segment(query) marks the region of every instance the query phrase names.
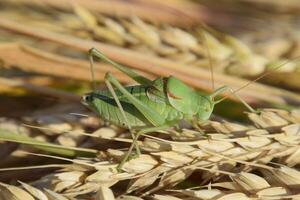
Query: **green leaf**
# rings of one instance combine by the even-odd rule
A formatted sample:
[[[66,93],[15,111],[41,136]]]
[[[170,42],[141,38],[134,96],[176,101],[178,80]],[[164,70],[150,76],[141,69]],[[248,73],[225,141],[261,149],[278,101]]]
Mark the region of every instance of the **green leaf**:
[[[5,141],[14,142],[31,146],[37,149],[41,150],[58,155],[68,157],[75,157],[79,156],[84,157],[92,157],[96,155],[97,151],[97,150],[82,148],[72,147],[68,147],[60,145],[48,143],[43,141],[40,141],[25,135],[13,133],[9,131],[1,129],[0,130],[0,140]]]

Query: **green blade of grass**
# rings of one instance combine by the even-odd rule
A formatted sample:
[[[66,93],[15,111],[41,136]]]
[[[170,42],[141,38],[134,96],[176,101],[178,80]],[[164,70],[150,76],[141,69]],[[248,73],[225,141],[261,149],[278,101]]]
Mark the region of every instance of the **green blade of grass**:
[[[41,141],[35,139],[24,135],[13,133],[11,132],[6,130],[0,129],[0,140],[5,141],[14,142],[31,146],[37,149],[41,150],[58,155],[68,157],[78,157],[76,156],[85,157],[92,157],[96,155],[97,151],[97,150],[82,148],[72,147],[68,147],[64,146]]]

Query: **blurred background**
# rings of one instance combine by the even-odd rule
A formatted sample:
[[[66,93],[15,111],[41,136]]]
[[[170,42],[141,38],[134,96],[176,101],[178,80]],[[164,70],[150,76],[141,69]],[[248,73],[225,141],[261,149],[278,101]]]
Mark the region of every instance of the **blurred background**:
[[[0,129],[16,132],[45,141],[68,146],[93,147],[101,148],[99,142],[88,140],[84,137],[58,134],[65,131],[75,130],[93,131],[106,124],[99,117],[80,104],[80,97],[91,90],[91,75],[88,58],[88,50],[93,46],[115,61],[132,68],[150,78],[173,75],[200,91],[208,93],[223,85],[229,85],[235,90],[247,85],[237,93],[246,101],[256,107],[283,108],[289,110],[299,107],[300,99],[300,57],[300,5],[298,0],[275,1],[271,0],[221,0],[217,1],[201,0],[82,0],[0,0]],[[31,164],[48,162],[47,159],[24,155],[17,144],[2,142],[0,146],[1,167],[23,166],[28,164],[28,158],[32,158]],[[216,107],[215,116],[236,121],[246,121],[243,113],[246,109],[231,95],[228,100]],[[103,79],[106,72],[111,71],[124,85],[135,84],[132,80],[106,63],[99,61],[95,65],[95,75],[98,89],[105,89]],[[17,179],[31,180],[48,173],[48,169],[40,169],[40,172],[33,175],[26,171],[0,173],[0,181],[8,181]],[[41,130],[28,128],[25,124],[46,128]],[[121,131],[118,127],[113,127],[116,132]],[[251,80],[260,79],[248,85]]]
[[[0,31],[1,87],[1,105],[0,114],[17,117],[27,112],[44,108],[62,101],[78,103],[78,96],[90,90],[91,76],[86,52],[92,47],[96,47],[112,59],[129,66],[149,77],[174,75],[198,89],[209,92],[213,90],[212,86],[217,87],[224,85],[229,85],[236,89],[246,83],[245,79],[253,80],[266,72],[283,64],[283,66],[258,81],[272,85],[270,88],[254,83],[239,92],[242,97],[247,101],[254,104],[260,103],[277,104],[297,104],[299,97],[295,94],[299,89],[299,61],[292,59],[300,55],[299,46],[299,7],[297,1],[290,0],[285,2],[264,0],[218,1],[218,3],[209,1],[186,1],[182,0],[154,1],[135,0],[131,1],[64,0],[60,1],[4,0],[0,3],[1,12]],[[112,71],[123,83],[133,83],[130,79],[107,64],[100,63],[95,68],[96,77],[100,89],[105,72]],[[211,67],[215,76],[213,81],[211,77]],[[274,87],[283,88],[279,90]]]

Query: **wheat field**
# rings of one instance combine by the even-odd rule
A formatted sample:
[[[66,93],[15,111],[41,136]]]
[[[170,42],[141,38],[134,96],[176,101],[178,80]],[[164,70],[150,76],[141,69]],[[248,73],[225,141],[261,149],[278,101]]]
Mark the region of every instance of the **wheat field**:
[[[103,200],[183,200],[259,200],[300,199],[300,92],[300,73],[299,6],[296,0],[286,1],[284,5],[278,1],[258,0],[221,1],[217,3],[203,0],[168,0],[163,2],[140,0],[125,1],[117,0],[46,0],[42,1],[26,0],[1,0],[0,6],[0,200],[70,200],[74,199]],[[211,118],[206,121],[197,121],[195,125],[184,122],[165,130],[154,131],[139,138],[138,142],[142,154],[128,159],[119,171],[117,167],[124,157],[133,141],[130,131],[105,120],[96,113],[83,106],[80,101],[82,95],[91,91],[91,71],[87,52],[94,46],[114,61],[129,67],[148,78],[175,76],[197,90],[207,95],[223,85],[228,85],[246,102],[255,108],[257,112],[248,111],[234,94],[226,93],[218,98],[227,98],[224,102],[217,104]],[[104,78],[109,70],[124,85],[136,84],[133,80],[107,63],[97,60],[94,67],[97,89],[105,90]]]

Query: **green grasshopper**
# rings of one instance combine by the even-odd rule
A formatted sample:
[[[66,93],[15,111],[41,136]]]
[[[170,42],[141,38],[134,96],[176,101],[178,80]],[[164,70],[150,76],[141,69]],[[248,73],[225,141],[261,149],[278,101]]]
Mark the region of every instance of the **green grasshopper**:
[[[209,95],[205,95],[201,94],[178,79],[174,76],[164,77],[160,77],[154,80],[150,80],[126,67],[119,64],[113,61],[93,47],[89,52],[89,57],[91,65],[92,77],[94,81],[93,69],[94,57],[99,58],[110,64],[133,79],[141,85],[124,87],[120,83],[109,71],[105,74],[105,80],[108,90],[102,90],[94,91],[83,96],[81,102],[97,113],[104,119],[120,126],[127,127],[131,132],[133,139],[132,144],[118,167],[120,169],[129,158],[134,147],[138,156],[141,153],[137,143],[139,136],[151,132],[167,129],[171,127],[177,126],[179,121],[184,120],[193,124],[197,121],[205,121],[209,119],[213,111],[215,105],[223,100],[215,101],[215,97],[227,90],[231,91],[251,112],[255,112],[252,107],[240,98],[230,87],[226,86],[219,88]],[[139,130],[134,134],[132,129]],[[93,82],[95,89],[95,82]],[[116,90],[112,87],[114,86]]]

